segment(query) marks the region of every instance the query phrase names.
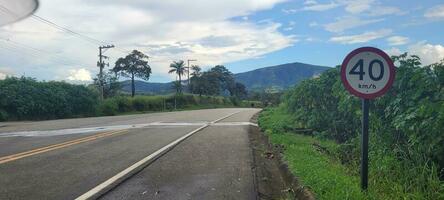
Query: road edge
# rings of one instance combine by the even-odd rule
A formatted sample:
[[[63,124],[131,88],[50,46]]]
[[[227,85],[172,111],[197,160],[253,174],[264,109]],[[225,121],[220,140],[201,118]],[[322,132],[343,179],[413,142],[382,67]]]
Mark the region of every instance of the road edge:
[[[279,169],[271,169],[267,166],[260,166],[259,163],[254,163],[255,167],[254,171],[254,175],[256,180],[256,185],[255,186],[258,193],[258,199],[273,199],[279,192],[276,193],[276,188],[273,189],[269,186],[263,186],[267,184],[260,183],[260,171],[264,172],[270,175],[275,174],[277,170],[280,176],[279,178],[284,182],[286,189],[279,191],[281,195],[285,193],[290,194],[294,199],[309,200],[315,200],[315,196],[308,188],[303,186],[296,176],[292,173],[288,166],[288,164],[285,160],[282,151],[286,148],[281,146],[276,146],[271,143],[268,136],[263,132],[260,126],[256,127],[250,126],[250,131],[249,135],[250,143],[256,140],[258,140],[254,142],[263,144],[265,148],[266,155],[258,155],[252,148],[253,154],[256,153],[255,157],[256,156],[265,156],[268,158],[261,158],[257,157],[254,159],[261,162],[269,160],[268,164]],[[257,119],[260,113],[261,112],[257,112],[250,120],[250,122],[257,123]],[[278,177],[274,177],[275,179]],[[275,185],[272,187],[276,187]]]

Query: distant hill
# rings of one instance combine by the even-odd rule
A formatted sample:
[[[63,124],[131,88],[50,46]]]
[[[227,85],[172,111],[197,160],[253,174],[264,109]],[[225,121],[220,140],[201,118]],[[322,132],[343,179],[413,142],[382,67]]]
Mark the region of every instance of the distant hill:
[[[258,90],[267,89],[282,90],[296,84],[305,79],[318,75],[329,68],[320,66],[301,63],[295,62],[297,63],[291,63],[268,67],[258,69],[246,72],[235,74],[235,79],[246,86],[248,90]],[[171,82],[167,83],[154,83],[137,80],[135,81],[136,87],[136,93],[153,94],[166,94],[174,92],[173,86]],[[122,91],[130,93],[131,91],[131,81],[127,80],[122,82],[123,86]]]
[[[172,93],[174,92],[173,85],[171,82],[167,83],[156,83],[148,82],[137,80],[135,80],[135,83],[136,93],[142,94],[140,93],[147,94],[165,94]],[[122,89],[124,92],[131,93],[131,80],[127,80],[122,82]]]
[[[242,73],[235,74],[235,79],[246,86],[248,90],[258,90],[262,89],[273,88],[282,90],[296,84],[305,79],[313,77],[330,68],[326,67],[320,66],[301,63],[295,62],[297,63],[291,63],[268,67],[258,69]]]

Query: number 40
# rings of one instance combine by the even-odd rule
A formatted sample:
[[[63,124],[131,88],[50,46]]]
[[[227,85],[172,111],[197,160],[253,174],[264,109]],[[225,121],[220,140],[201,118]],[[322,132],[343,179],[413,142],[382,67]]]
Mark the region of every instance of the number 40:
[[[373,59],[369,64],[369,71],[368,69],[370,79],[371,79],[374,81],[378,81],[382,79],[384,75],[384,67],[382,61],[381,61],[377,59]],[[364,69],[364,60],[362,59],[360,59],[353,67],[350,71],[349,74],[354,75],[359,75],[359,80],[363,80],[365,74]],[[378,65],[380,69],[380,73],[379,76],[375,77],[373,72],[373,68],[375,64],[379,64]]]

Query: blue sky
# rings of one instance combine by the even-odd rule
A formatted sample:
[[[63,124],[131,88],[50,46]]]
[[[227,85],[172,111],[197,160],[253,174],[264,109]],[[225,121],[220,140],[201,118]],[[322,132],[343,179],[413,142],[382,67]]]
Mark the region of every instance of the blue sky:
[[[301,62],[332,67],[340,63],[349,51],[362,46],[372,46],[380,48],[392,55],[407,51],[420,56],[426,65],[444,59],[444,2],[436,0],[421,1],[345,0],[329,0],[325,1],[303,0],[195,0],[191,1],[173,0],[40,0],[40,6],[35,15],[79,33],[98,40],[103,44],[113,44],[118,47],[104,53],[109,57],[110,69],[116,60],[134,49],[140,50],[151,57],[149,62],[153,72],[149,81],[154,82],[167,82],[175,79],[175,75],[167,73],[170,62],[178,60],[198,59],[193,63],[207,68],[222,63],[235,73],[247,71],[258,68],[292,62]],[[0,27],[0,77],[26,75],[42,80],[60,80],[78,83],[90,83],[98,72],[97,63],[98,45],[53,27],[35,17],[31,17],[16,23]]]
[[[278,31],[286,35],[296,35],[297,41],[292,46],[261,56],[255,59],[248,59],[241,61],[226,63],[232,71],[237,72],[247,71],[259,67],[274,65],[290,62],[301,62],[332,67],[341,63],[346,54],[356,48],[363,46],[374,46],[393,54],[400,52],[411,51],[417,54],[422,54],[418,48],[428,44],[434,47],[428,47],[438,55],[435,59],[425,58],[426,64],[443,58],[444,54],[442,47],[444,43],[444,2],[436,0],[420,1],[409,1],[393,0],[391,1],[360,1],[361,5],[367,3],[368,8],[356,8],[356,12],[352,10],[347,11],[347,4],[340,5],[340,1],[291,1],[278,4],[272,9],[255,13],[248,16],[248,20],[257,21],[270,20],[282,24]],[[331,38],[344,36],[357,35],[369,32],[379,32],[380,38],[370,39],[351,44],[336,42]],[[433,8],[441,8],[434,12],[441,13],[432,16],[426,15],[435,9]],[[232,20],[245,20],[240,17]],[[336,5],[329,7],[326,5]],[[343,24],[339,23],[343,20]]]

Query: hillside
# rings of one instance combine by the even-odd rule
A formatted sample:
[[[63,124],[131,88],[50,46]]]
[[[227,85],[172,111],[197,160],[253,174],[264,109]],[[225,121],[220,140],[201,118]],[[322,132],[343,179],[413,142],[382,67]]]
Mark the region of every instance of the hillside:
[[[241,73],[235,74],[235,79],[246,86],[248,90],[259,90],[268,88],[272,88],[281,90],[298,83],[303,80],[317,75],[330,68],[326,67],[294,62],[296,63],[291,63],[267,67]],[[136,93],[155,94],[165,94],[174,92],[171,82],[167,83],[154,83],[137,80],[136,83]],[[122,81],[123,87],[123,91],[127,92],[131,92],[131,81]]]
[[[135,80],[135,83],[136,93],[141,94],[166,94],[174,92],[173,86],[171,82],[167,83],[154,83],[137,80]],[[131,83],[130,79],[122,82],[122,90],[125,92],[131,93]]]
[[[234,74],[237,81],[243,84],[250,90],[255,90],[274,87],[272,88],[284,89],[296,84],[305,79],[310,78],[321,73],[325,70],[330,68],[325,67],[307,64],[301,63],[291,63],[268,67],[258,69],[242,73]]]

